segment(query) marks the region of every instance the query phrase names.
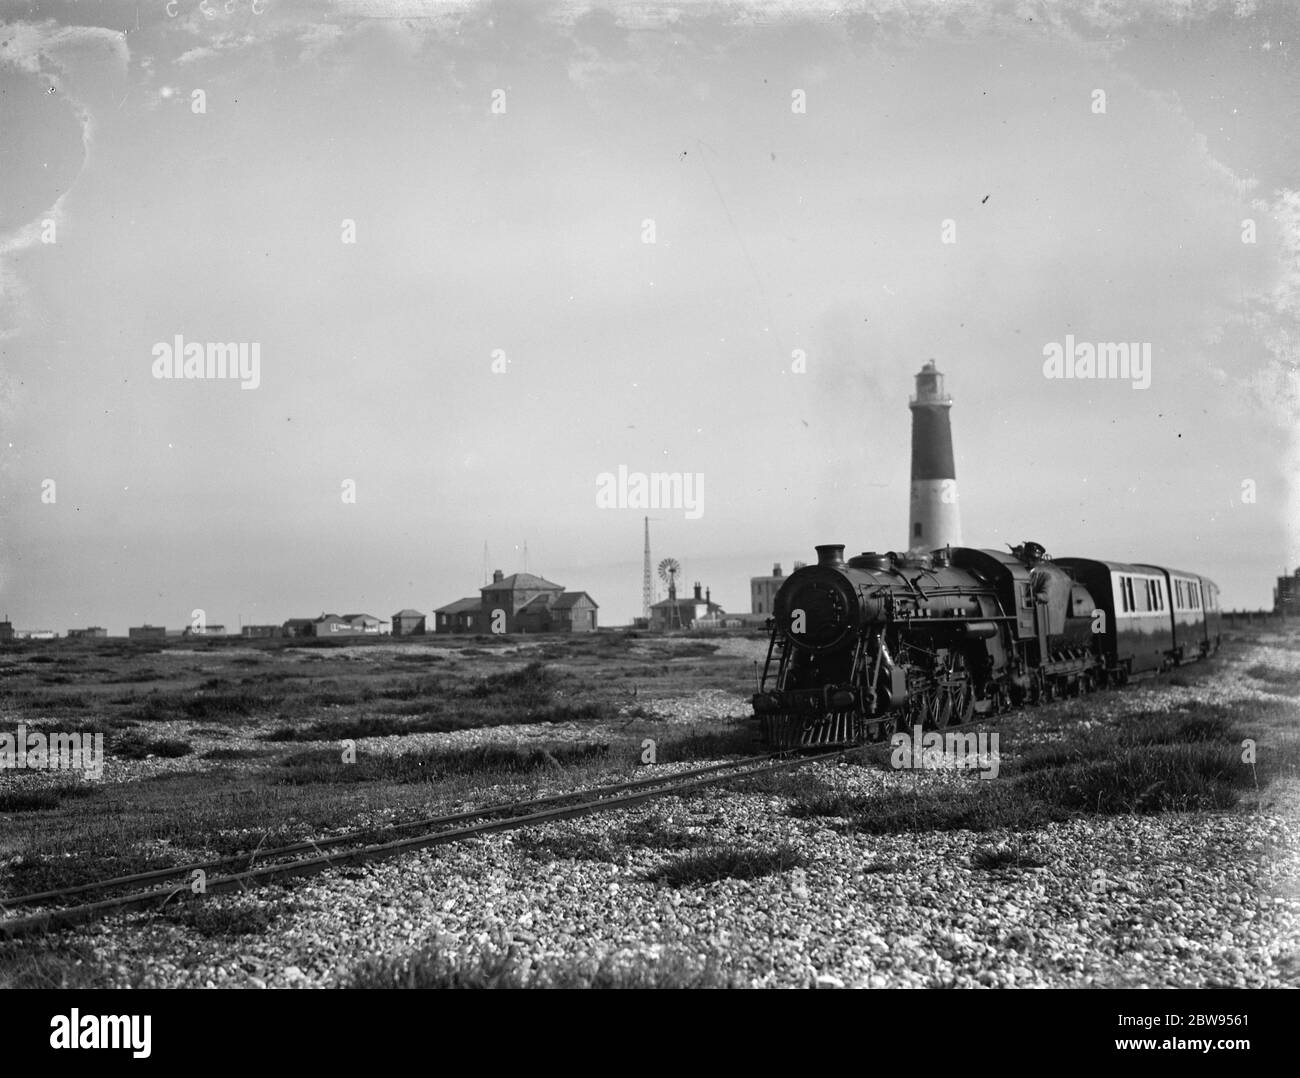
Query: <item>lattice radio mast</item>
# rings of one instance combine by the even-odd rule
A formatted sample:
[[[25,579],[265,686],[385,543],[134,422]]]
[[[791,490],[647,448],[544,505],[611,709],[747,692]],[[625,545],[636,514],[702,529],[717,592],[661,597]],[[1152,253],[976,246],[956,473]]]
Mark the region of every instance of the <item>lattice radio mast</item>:
[[[649,519],[647,515],[644,519],[644,548],[643,571],[643,617],[648,621],[650,617],[654,591],[653,582],[649,527]]]

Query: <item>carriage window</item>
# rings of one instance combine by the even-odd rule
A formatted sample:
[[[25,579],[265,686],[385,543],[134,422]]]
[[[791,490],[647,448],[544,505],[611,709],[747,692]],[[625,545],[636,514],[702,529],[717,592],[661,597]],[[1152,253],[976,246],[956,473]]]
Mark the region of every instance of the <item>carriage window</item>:
[[[1125,582],[1128,605],[1127,610],[1136,612],[1136,603],[1133,586],[1133,581],[1132,577],[1126,577]]]
[[[1033,600],[1031,586],[1029,583],[1020,583],[1021,606],[1025,609],[1032,609],[1033,605]]]

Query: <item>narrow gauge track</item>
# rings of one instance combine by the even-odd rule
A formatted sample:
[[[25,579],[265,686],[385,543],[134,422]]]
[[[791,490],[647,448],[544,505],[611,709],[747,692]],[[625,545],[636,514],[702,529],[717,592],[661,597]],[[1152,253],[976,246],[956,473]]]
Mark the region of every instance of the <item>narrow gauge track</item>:
[[[10,939],[79,923],[122,910],[165,904],[168,900],[190,894],[190,874],[247,863],[256,858],[291,858],[295,854],[310,852],[310,856],[205,879],[203,894],[241,889],[283,877],[312,875],[336,867],[378,860],[482,835],[622,808],[701,787],[729,782],[844,756],[857,748],[849,747],[791,758],[789,752],[766,754],[692,770],[518,802],[500,804],[464,812],[242,854],[0,900],[0,907],[9,908],[53,902],[95,891],[106,891],[171,879],[176,883],[48,910],[30,916],[0,921],[0,939]],[[415,828],[438,828],[414,835],[327,854],[321,851]]]

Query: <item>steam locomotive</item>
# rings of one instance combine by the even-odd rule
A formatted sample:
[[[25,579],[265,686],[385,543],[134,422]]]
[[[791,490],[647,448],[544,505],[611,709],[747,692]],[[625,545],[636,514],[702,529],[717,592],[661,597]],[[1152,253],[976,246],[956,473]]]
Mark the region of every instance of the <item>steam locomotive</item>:
[[[764,740],[776,749],[885,741],[893,732],[918,726],[934,731],[1020,706],[1120,684],[1209,656],[1220,646],[1221,620],[1217,585],[1201,575],[1160,566],[1070,558],[1052,559],[1040,544],[1026,541],[1006,552],[959,547],[919,554],[865,553],[844,560],[842,544],[817,546],[818,562],[792,572],[775,596],[767,661],[752,707]]]

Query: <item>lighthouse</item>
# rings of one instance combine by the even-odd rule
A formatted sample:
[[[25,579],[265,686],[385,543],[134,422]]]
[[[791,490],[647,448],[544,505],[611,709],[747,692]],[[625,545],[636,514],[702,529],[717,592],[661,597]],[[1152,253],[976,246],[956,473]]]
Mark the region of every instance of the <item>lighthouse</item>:
[[[916,376],[916,395],[908,402],[912,415],[912,452],[909,532],[907,546],[908,551],[928,551],[948,545],[958,546],[962,544],[950,420],[951,399],[944,390],[944,377],[931,359]]]

